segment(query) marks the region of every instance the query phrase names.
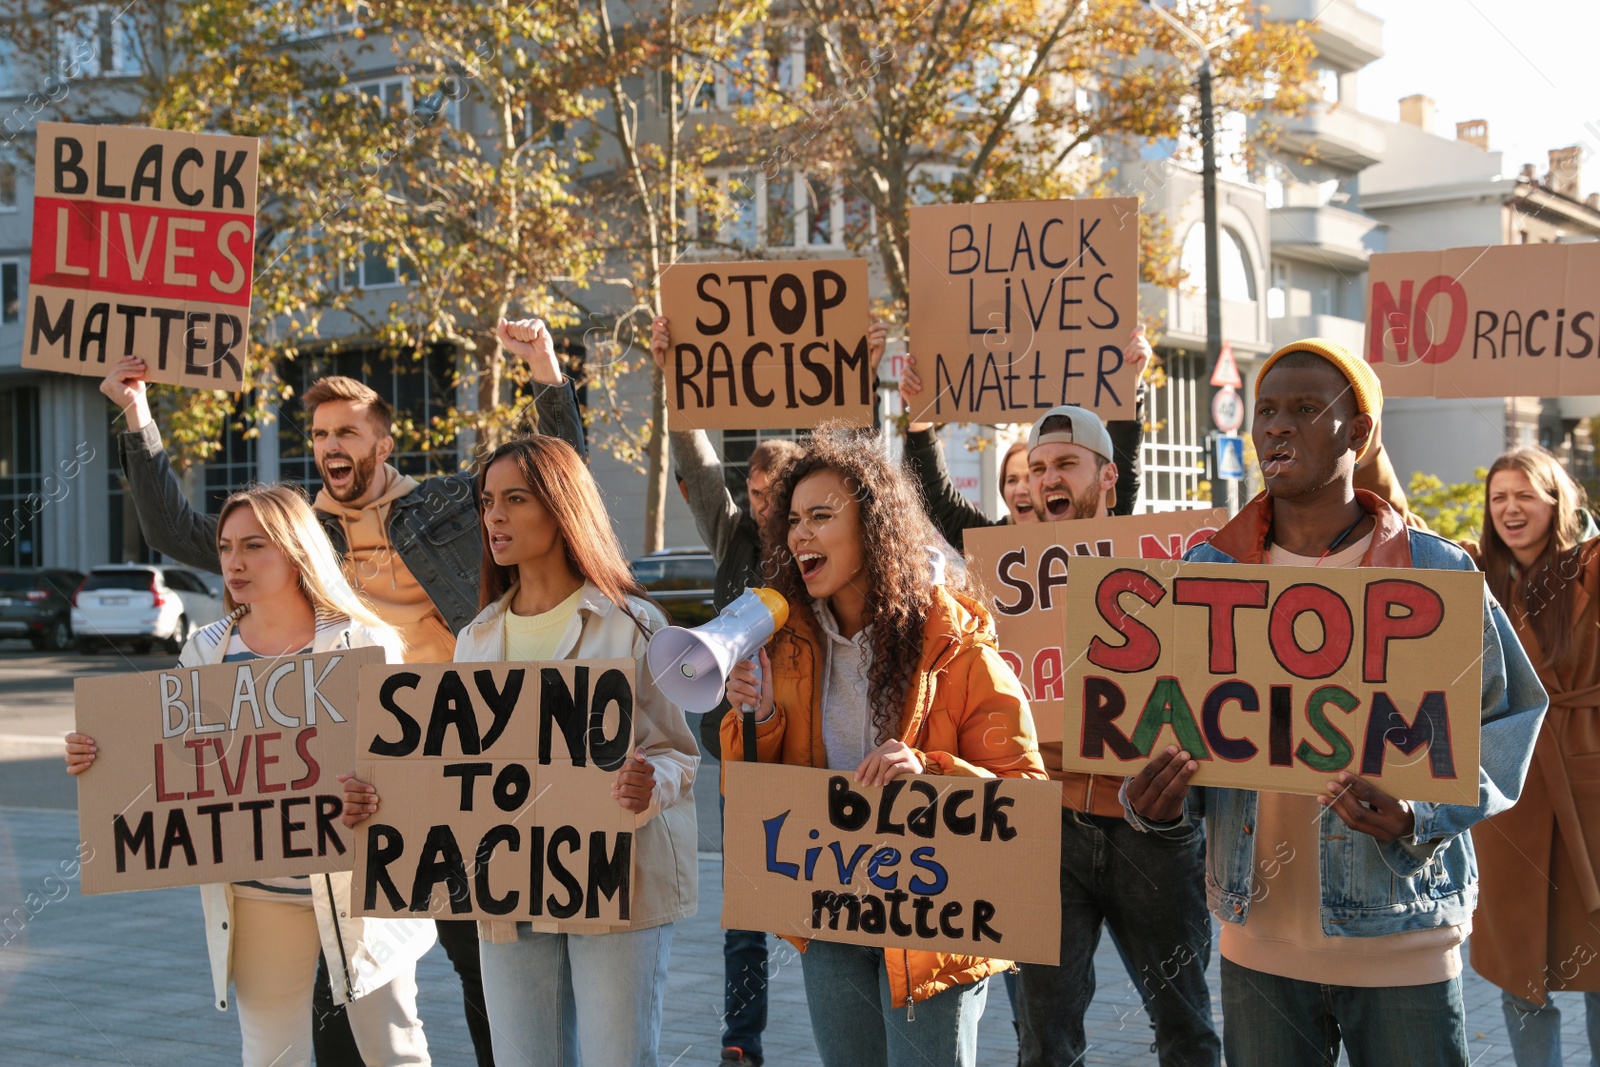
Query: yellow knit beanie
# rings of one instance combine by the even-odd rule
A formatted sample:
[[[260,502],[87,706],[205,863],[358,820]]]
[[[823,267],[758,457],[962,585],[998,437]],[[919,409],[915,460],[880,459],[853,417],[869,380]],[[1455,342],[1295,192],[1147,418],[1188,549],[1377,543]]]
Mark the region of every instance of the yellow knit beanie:
[[[1357,403],[1359,412],[1370,416],[1376,421],[1381,415],[1383,397],[1381,385],[1375,373],[1366,362],[1353,355],[1340,344],[1323,338],[1309,338],[1292,342],[1280,348],[1263,362],[1256,376],[1255,388],[1258,395],[1263,380],[1268,372],[1281,357],[1296,352],[1307,352],[1323,358],[1331,364],[1347,379]],[[1363,446],[1361,456],[1372,441],[1369,436],[1368,446]]]

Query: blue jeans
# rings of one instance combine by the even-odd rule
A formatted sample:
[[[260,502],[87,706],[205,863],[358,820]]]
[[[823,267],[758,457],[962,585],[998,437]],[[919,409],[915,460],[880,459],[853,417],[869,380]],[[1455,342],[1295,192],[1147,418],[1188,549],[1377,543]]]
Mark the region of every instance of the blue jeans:
[[[977,1027],[986,1002],[987,980],[954,987],[905,1008],[893,1008],[884,952],[878,948],[812,940],[803,956],[802,969],[813,1033],[824,1067],[974,1067],[977,1062]]]
[[[767,934],[757,931],[726,930],[723,945],[725,992],[722,1043],[723,1047],[737,1047],[749,1058],[762,1059],[762,1035],[766,1027],[768,1010]],[[725,800],[719,795],[719,816],[725,810]]]
[[[1546,1005],[1542,1008],[1502,990],[1502,1006],[1507,1026],[1509,1043],[1518,1067],[1561,1067],[1561,1014],[1554,1001],[1555,992],[1546,993]],[[1600,993],[1583,993],[1591,1067],[1600,1067]]]
[[[1225,1050],[1229,1067],[1331,1067],[1338,1062],[1341,1040],[1352,1067],[1468,1067],[1461,978],[1428,985],[1391,987],[1331,986],[1275,976],[1234,964],[1224,957],[1221,968]]]
[[[533,933],[528,923],[518,923],[518,940],[505,943],[480,942],[483,983],[497,1067],[578,1067],[579,1062],[608,1067],[655,1067],[673,925],[604,934]]]
[[[1060,965],[1020,964],[1019,1059],[1024,1067],[1081,1067],[1088,1048],[1083,1019],[1097,987],[1093,959],[1103,927],[1109,927],[1153,1021],[1160,1064],[1164,1067],[1218,1067],[1221,1049],[1212,1023],[1207,971],[1213,934],[1204,896],[1204,832],[1198,824],[1170,835],[1136,830],[1121,819],[1063,810],[1060,884],[1062,893]]]

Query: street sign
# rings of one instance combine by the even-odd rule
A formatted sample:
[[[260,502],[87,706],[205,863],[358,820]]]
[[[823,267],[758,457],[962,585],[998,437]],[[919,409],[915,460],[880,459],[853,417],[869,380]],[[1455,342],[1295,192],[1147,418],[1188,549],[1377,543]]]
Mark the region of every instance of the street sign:
[[[1216,437],[1217,457],[1217,472],[1220,479],[1234,481],[1242,480],[1245,476],[1243,438],[1234,434],[1223,434]]]
[[[1224,341],[1209,383],[1214,387],[1231,387],[1235,389],[1242,388],[1243,382],[1231,349],[1230,343]]]
[[[1222,433],[1233,434],[1241,429],[1244,419],[1244,407],[1242,399],[1232,386],[1225,386],[1213,395],[1211,407],[1213,422]]]

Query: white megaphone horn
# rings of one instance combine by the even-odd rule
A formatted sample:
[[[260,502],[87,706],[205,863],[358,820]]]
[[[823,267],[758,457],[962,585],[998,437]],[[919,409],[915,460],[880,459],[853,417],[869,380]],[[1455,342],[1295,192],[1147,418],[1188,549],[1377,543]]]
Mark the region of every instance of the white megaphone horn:
[[[670,701],[687,711],[705,713],[713,711],[722,701],[728,677],[735,664],[750,658],[786,623],[789,605],[782,595],[769,588],[750,588],[733,601],[716,618],[694,629],[673,626],[657,631],[648,642],[647,662],[656,684]]]

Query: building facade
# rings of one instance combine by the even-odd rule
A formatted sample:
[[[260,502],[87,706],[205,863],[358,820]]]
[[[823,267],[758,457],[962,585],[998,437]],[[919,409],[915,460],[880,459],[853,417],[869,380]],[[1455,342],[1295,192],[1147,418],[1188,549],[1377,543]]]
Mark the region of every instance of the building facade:
[[[1219,182],[1224,335],[1249,382],[1254,363],[1286,340],[1315,333],[1359,347],[1364,311],[1365,267],[1376,224],[1362,209],[1359,176],[1385,154],[1384,127],[1356,108],[1357,72],[1381,54],[1381,23],[1348,0],[1290,0],[1273,4],[1269,17],[1313,23],[1320,102],[1308,115],[1284,125],[1273,161],[1253,172],[1228,166]],[[49,110],[30,111],[34,80],[0,48],[0,113],[12,114],[0,152],[0,516],[14,514],[15,535],[0,547],[0,563],[83,566],[149,556],[121,488],[112,447],[115,415],[97,392],[95,379],[21,371],[33,181],[17,149]],[[1177,290],[1142,287],[1143,313],[1162,322],[1158,349],[1166,370],[1165,384],[1149,395],[1141,511],[1211,506],[1206,487],[1211,393],[1205,355],[1204,236],[1199,176],[1159,146],[1109,153],[1117,184],[1167,221],[1190,280]],[[462,399],[448,385],[451,352],[397,360],[345,333],[337,317],[329,317],[326,336],[343,341],[339,353],[309,357],[282,371],[290,388],[268,397],[277,418],[257,434],[231,426],[217,457],[185,477],[192,499],[213,510],[227,490],[254,480],[315,480],[297,400],[308,380],[328,372],[362,377],[418,422]],[[821,182],[798,168],[772,174],[733,169],[712,177],[741,192],[732,215],[703,221],[691,205],[683,219],[692,233],[715,237],[770,258],[850,255],[845,233],[875,223],[863,202],[838,181]],[[997,460],[1018,429],[953,427],[946,431],[947,455],[959,487],[992,514],[1000,514]],[[341,41],[357,24],[329,25],[318,45],[350,63],[351,87],[387,107],[418,107],[403,61],[381,46],[341,53]],[[636,464],[594,447],[592,466],[627,552],[642,551],[647,485]],[[132,77],[141,68],[136,42],[112,20],[94,29],[96,58],[83,76],[102,80]],[[350,267],[344,281],[381,307],[407,282],[398,265],[376,251]],[[595,359],[640,356],[622,337],[596,347],[594,332],[574,331],[565,345],[575,368]],[[417,475],[458,468],[471,452],[465,441],[456,448],[396,455],[401,470]],[[745,460],[761,434],[712,432],[737,492]],[[606,323],[630,308],[632,293],[602,277],[585,294]],[[669,483],[665,544],[694,546],[699,540],[687,509]],[[630,411],[647,410],[652,378],[647,368],[623,376],[611,397]],[[730,85],[714,80],[700,85],[693,106],[710,115],[737,105]],[[478,129],[494,125],[470,94],[446,103],[445,120]],[[899,413],[893,387],[904,343],[896,340],[883,367],[882,413]],[[803,51],[780,62],[778,76],[798,77],[806,62]],[[45,480],[90,452],[67,487]],[[661,115],[641,114],[641,140],[660,133]],[[603,433],[607,398],[591,397],[588,411]],[[586,166],[591,174],[617,165],[604,148]],[[1237,137],[1244,129],[1224,120],[1223,137]]]
[[[1581,193],[1581,148],[1552,149],[1544,175],[1527,163],[1515,177],[1505,177],[1502,154],[1491,150],[1486,122],[1460,122],[1453,139],[1434,134],[1434,102],[1418,94],[1401,101],[1401,122],[1387,124],[1390,149],[1384,161],[1364,174],[1366,210],[1382,224],[1386,251],[1405,251],[1516,244],[1563,243],[1600,240],[1600,195]],[[1522,445],[1540,445],[1558,453],[1577,480],[1592,483],[1596,477],[1594,441],[1588,421],[1600,413],[1600,398],[1396,398],[1386,402],[1385,446],[1402,478],[1419,471],[1435,475],[1448,484],[1473,481],[1476,468],[1486,467],[1502,450]]]

